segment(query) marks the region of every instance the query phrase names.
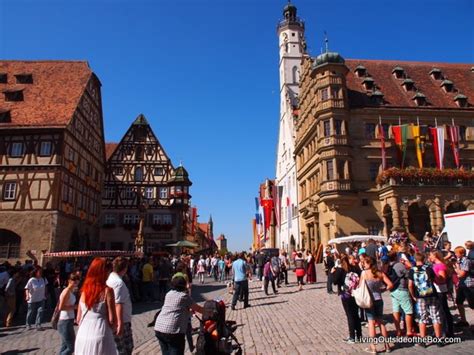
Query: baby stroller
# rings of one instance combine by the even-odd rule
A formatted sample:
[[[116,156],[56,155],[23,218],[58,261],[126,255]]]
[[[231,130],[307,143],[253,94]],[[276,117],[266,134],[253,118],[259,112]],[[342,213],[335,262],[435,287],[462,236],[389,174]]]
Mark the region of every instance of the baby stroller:
[[[235,352],[236,355],[242,355],[242,349],[240,344],[234,334],[237,327],[234,321],[225,321],[225,303],[222,301],[209,300],[204,303],[202,319],[200,319],[200,329],[196,346],[196,355],[212,355],[231,354]]]

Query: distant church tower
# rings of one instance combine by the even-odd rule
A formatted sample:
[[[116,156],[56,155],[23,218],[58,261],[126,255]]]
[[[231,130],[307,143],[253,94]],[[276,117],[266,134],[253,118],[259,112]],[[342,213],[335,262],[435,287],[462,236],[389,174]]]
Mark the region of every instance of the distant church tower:
[[[280,111],[279,132],[276,164],[276,183],[281,191],[280,224],[276,234],[276,247],[291,251],[297,248],[301,248],[301,238],[299,233],[297,188],[296,175],[296,161],[294,156],[295,136],[294,114],[298,104],[300,68],[302,59],[306,52],[306,47],[304,35],[304,22],[297,17],[297,8],[289,2],[283,9],[284,18],[279,22],[277,31],[279,40],[280,105]]]

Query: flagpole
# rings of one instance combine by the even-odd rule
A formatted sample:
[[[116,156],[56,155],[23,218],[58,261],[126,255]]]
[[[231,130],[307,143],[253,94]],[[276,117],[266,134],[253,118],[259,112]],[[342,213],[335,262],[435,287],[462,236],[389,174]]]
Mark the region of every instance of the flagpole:
[[[419,117],[417,115],[417,125],[419,126],[420,125],[419,122]]]
[[[435,126],[438,127],[437,124],[437,118],[435,116]]]
[[[401,117],[399,115],[399,124],[401,127]]]

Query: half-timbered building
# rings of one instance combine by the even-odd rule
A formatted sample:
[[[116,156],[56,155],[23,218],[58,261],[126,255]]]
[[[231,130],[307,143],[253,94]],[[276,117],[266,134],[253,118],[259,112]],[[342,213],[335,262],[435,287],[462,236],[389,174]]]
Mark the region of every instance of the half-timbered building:
[[[98,246],[100,202],[104,165],[104,145],[100,82],[87,63],[82,61],[0,61],[0,259],[12,260],[24,257],[28,250],[40,257],[42,251],[79,250]]]
[[[102,201],[103,213],[101,235],[101,249],[132,250],[136,247],[135,242],[138,232],[140,221],[143,220],[144,250],[148,252],[161,249],[172,243],[183,239],[185,234],[186,214],[189,204],[189,187],[191,183],[186,170],[181,166],[174,168],[171,161],[154,133],[145,116],[139,115],[119,143],[106,143],[107,156],[106,171]]]

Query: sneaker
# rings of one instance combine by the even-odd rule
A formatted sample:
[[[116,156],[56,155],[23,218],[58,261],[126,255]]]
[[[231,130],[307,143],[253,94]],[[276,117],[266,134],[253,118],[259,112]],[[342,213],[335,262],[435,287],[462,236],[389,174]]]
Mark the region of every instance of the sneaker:
[[[252,307],[250,306],[252,305],[248,304],[244,306],[244,310],[246,308]]]
[[[30,325],[26,325],[25,330],[31,330],[32,328],[32,326]]]
[[[348,344],[355,344],[355,340],[351,338],[348,338],[345,342]]]
[[[235,310],[234,311],[236,310],[235,306],[231,306],[231,310]]]

